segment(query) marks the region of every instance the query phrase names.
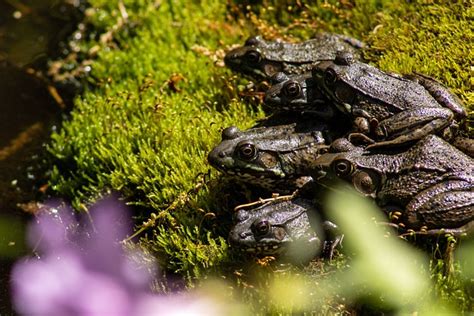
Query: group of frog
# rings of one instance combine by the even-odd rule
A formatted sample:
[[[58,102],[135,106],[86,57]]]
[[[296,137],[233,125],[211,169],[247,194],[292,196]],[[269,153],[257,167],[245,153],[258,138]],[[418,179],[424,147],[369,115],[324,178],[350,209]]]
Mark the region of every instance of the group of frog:
[[[222,141],[208,154],[208,161],[214,167],[227,175],[274,192],[292,194],[290,198],[282,199],[276,198],[266,203],[256,203],[257,206],[236,208],[235,224],[228,237],[232,245],[252,254],[267,255],[286,255],[291,243],[301,243],[311,256],[333,250],[342,238],[337,232],[337,225],[325,219],[324,208],[312,194],[341,182],[347,182],[361,194],[373,200],[387,216],[387,224],[397,227],[399,232],[411,232],[415,234],[467,234],[474,229],[474,139],[461,136],[466,112],[459,99],[433,78],[417,73],[406,75],[385,72],[363,61],[360,52],[364,45],[358,40],[342,35],[323,33],[312,39],[298,43],[289,43],[281,40],[267,41],[258,36],[249,38],[244,45],[227,52],[224,61],[229,68],[257,80],[265,80],[273,84],[265,93],[265,105],[277,112],[275,118],[247,130],[241,130],[234,126],[222,130]]]

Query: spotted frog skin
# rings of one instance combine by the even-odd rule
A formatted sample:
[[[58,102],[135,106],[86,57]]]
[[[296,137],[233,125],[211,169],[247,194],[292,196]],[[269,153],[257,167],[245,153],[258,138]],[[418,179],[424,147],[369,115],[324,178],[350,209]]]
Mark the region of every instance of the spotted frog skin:
[[[339,112],[334,108],[333,104],[324,97],[312,75],[308,73],[302,75],[288,76],[282,73],[279,73],[274,76],[276,83],[266,92],[265,103],[270,107],[275,110],[293,111],[313,114],[325,120],[334,120],[343,125],[346,123],[342,120],[348,116],[341,116]],[[446,104],[450,103],[455,104],[460,104],[456,96],[451,94],[446,90],[443,91],[440,84],[433,79],[419,74],[414,74],[407,77],[418,82],[423,82],[424,86],[437,93],[432,93],[436,97],[437,101]],[[458,135],[452,139],[452,145],[469,155],[470,157],[474,157],[474,140],[469,138]],[[461,119],[463,114],[457,115]],[[347,132],[351,133],[350,127]],[[352,124],[348,122],[349,127]]]
[[[251,37],[246,41],[244,46],[232,50],[227,53],[224,59],[226,65],[234,71],[248,75],[256,79],[268,79],[276,73],[281,72],[288,74],[301,74],[310,71],[313,66],[322,60],[334,59],[336,52],[342,50],[350,52],[358,57],[358,49],[364,46],[362,43],[355,39],[341,35],[325,33],[320,33],[315,38],[299,43],[289,43],[281,40],[271,41],[265,41],[259,36]]]
[[[254,128],[243,131],[234,126],[222,130],[222,141],[208,154],[208,161],[215,168],[242,181],[265,188],[274,192],[290,193],[312,179],[305,174],[301,174],[295,165],[306,165],[301,159],[313,159],[328,148],[332,140],[326,124],[311,120],[285,125],[280,125]]]
[[[455,120],[460,121],[466,117],[466,113],[462,105],[443,87],[438,83],[426,77],[414,75],[408,78],[384,72],[374,67],[354,59],[351,55],[341,51],[333,61],[324,61],[318,64],[312,71],[314,79],[325,96],[332,100],[338,109],[352,118],[357,132],[350,135],[351,139],[362,138],[372,143],[366,149],[383,147],[398,146],[407,142],[418,140],[432,133],[445,133],[446,137],[450,136],[449,130],[454,129]]]
[[[304,253],[305,259],[311,259],[321,252],[323,245],[324,236],[323,227],[316,208],[309,200],[299,198],[289,201],[274,201],[253,209],[239,209],[234,216],[235,225],[229,235],[229,241],[232,246],[252,255],[275,256],[286,256],[293,257],[290,245],[296,245],[296,249],[304,249]]]
[[[284,110],[285,111],[294,111],[314,114],[326,120],[335,117],[337,113],[330,101],[326,98],[314,79],[310,72],[299,75],[295,75],[289,76],[281,72],[276,74],[272,78],[273,85],[268,89],[265,95],[265,104],[269,107],[276,111]]]
[[[424,227],[428,229],[444,229],[462,233],[466,226],[471,227],[474,219],[474,160],[453,147],[442,139],[434,135],[429,135],[405,151],[389,152],[382,154],[373,154],[351,144],[345,139],[338,139],[331,146],[331,153],[324,154],[315,160],[312,168],[319,173],[323,170],[327,172],[326,180],[334,176],[352,183],[355,189],[364,195],[374,198],[378,205],[387,210],[395,208],[402,212],[401,222],[408,228],[417,229]]]

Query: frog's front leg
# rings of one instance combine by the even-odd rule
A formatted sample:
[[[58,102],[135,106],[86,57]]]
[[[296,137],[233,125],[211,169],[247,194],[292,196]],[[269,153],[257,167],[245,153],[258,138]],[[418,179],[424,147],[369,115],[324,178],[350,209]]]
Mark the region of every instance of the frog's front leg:
[[[367,149],[389,146],[396,146],[411,141],[421,139],[429,134],[434,133],[448,126],[453,119],[453,114],[449,109],[443,108],[423,108],[408,110],[398,113],[389,118],[381,121],[375,129],[376,136],[380,139],[389,139],[367,146]]]
[[[474,220],[474,184],[472,178],[465,180],[451,180],[440,183],[425,190],[413,198],[406,207],[405,214],[408,227],[418,228],[424,226],[428,228],[445,228],[447,229],[459,227],[469,222]]]
[[[344,236],[339,230],[338,226],[330,221],[323,221],[323,228],[327,237],[325,239],[323,248],[321,256],[330,260],[334,257],[334,252],[337,247],[341,245],[343,240]]]

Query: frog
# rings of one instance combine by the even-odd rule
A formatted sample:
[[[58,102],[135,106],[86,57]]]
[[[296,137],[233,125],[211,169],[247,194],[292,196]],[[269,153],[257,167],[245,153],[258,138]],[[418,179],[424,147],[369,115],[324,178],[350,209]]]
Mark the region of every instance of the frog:
[[[314,80],[311,72],[307,72],[299,75],[287,75],[281,71],[271,77],[272,86],[266,91],[264,101],[265,105],[275,111],[293,111],[312,114],[326,120],[330,120],[336,117],[338,113],[330,101],[325,96]]]
[[[364,47],[363,43],[353,38],[343,35],[327,33],[319,33],[314,38],[298,43],[290,43],[279,39],[272,41],[266,41],[260,36],[255,36],[248,38],[243,46],[230,50],[226,55],[224,59],[226,66],[235,71],[249,76],[257,80],[264,79],[268,79],[278,72],[283,72],[287,74],[300,74],[310,71],[313,66],[322,60],[333,59],[336,52],[342,50],[350,52],[355,56],[360,56],[359,50]]]
[[[466,112],[458,98],[449,97],[450,93],[439,84],[422,76],[405,77],[397,74],[385,72],[375,67],[355,59],[349,52],[338,52],[334,60],[321,62],[312,69],[312,73],[314,80],[325,96],[329,98],[340,112],[351,117],[354,125],[354,132],[349,135],[350,139],[367,143],[367,150],[400,146],[420,139],[431,133],[436,133],[443,136],[448,140],[454,136],[458,123],[466,118]]]
[[[300,75],[287,76],[283,73],[278,73],[274,76],[276,83],[266,92],[265,99],[266,105],[277,111],[289,111],[314,115],[326,121],[332,121],[336,122],[340,125],[350,125],[351,123],[347,121],[347,115],[343,116],[341,112],[335,109],[334,105],[322,96],[320,88],[317,86],[313,76],[308,73]],[[464,135],[460,134],[449,138],[452,140],[451,144],[471,157],[474,157],[474,140]],[[431,87],[430,89],[435,90],[434,87],[440,87],[440,84],[426,76],[419,74],[414,74],[406,77],[408,77],[419,82],[421,77],[424,81],[424,86]],[[437,99],[441,100],[459,100],[455,95],[451,95],[439,89]],[[354,131],[348,127],[349,139]]]
[[[318,208],[313,200],[298,197],[291,199],[276,199],[251,209],[243,208],[238,209],[234,215],[234,225],[229,234],[229,242],[232,247],[254,256],[272,256],[302,262],[306,262],[320,255],[331,258],[336,247],[341,244],[343,235],[340,234],[335,224],[322,218]]]
[[[315,172],[319,175],[325,171],[325,177],[318,180],[324,182],[339,178],[349,183],[362,195],[371,198],[387,213],[396,210],[400,213],[399,219],[401,227],[415,231],[421,231],[433,233],[448,232],[459,235],[472,231],[474,216],[474,159],[463,153],[438,136],[430,134],[413,145],[403,149],[399,148],[388,150],[383,153],[375,153],[368,151],[363,146],[355,146],[346,138],[337,139],[332,143],[328,152],[315,159],[312,165],[308,167],[308,173]]]
[[[312,178],[300,172],[295,165],[306,165],[301,160],[312,159],[327,150],[335,134],[328,125],[321,121],[313,120],[302,120],[289,124],[256,127],[246,130],[241,130],[235,126],[225,128],[222,132],[222,141],[208,155],[208,161],[210,165],[229,176],[240,181],[252,184],[277,193],[291,193],[308,182],[312,181]]]

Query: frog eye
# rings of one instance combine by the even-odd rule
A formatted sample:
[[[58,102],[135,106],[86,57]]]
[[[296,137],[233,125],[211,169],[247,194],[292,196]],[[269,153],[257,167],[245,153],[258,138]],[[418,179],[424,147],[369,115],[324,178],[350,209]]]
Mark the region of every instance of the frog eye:
[[[251,160],[255,158],[257,154],[257,150],[255,146],[251,143],[246,142],[238,145],[238,153],[241,158],[247,160]]]
[[[249,218],[249,213],[246,211],[242,209],[235,213],[234,216],[234,222],[241,222]]]
[[[222,129],[222,136],[221,134],[222,140],[226,140],[233,139],[237,137],[240,131],[236,126],[232,126],[227,128],[226,127],[223,131]]]
[[[371,173],[363,171],[361,171],[356,173],[353,177],[352,182],[355,188],[360,192],[367,195],[375,193],[380,183],[380,177],[376,174],[372,172]]]
[[[245,42],[244,46],[254,46],[258,44],[259,44],[260,40],[260,37],[258,36],[255,36],[248,38]]]
[[[255,64],[259,63],[261,60],[261,54],[256,50],[250,50],[246,52],[245,57],[245,58],[248,63]]]
[[[347,160],[343,159],[339,159],[334,162],[333,165],[334,172],[335,172],[337,176],[342,177],[350,175],[354,170],[353,165]]]
[[[272,84],[276,84],[281,83],[289,79],[289,77],[283,72],[276,72],[275,74],[271,76],[270,81]]]
[[[336,51],[335,63],[339,65],[348,66],[355,62],[354,56],[349,52],[345,51],[338,51],[337,53]]]
[[[330,68],[327,68],[324,74],[324,80],[326,85],[330,86],[334,85],[337,80],[337,75],[334,69]]]
[[[283,86],[282,91],[285,96],[291,98],[295,98],[299,96],[301,91],[301,87],[298,83],[294,81],[290,81]]]
[[[263,220],[255,224],[254,225],[255,234],[260,236],[265,235],[269,232],[270,228],[270,224],[267,220]]]

